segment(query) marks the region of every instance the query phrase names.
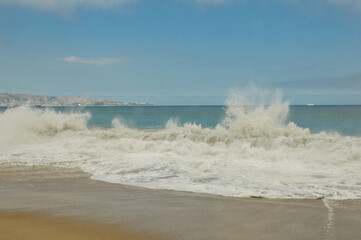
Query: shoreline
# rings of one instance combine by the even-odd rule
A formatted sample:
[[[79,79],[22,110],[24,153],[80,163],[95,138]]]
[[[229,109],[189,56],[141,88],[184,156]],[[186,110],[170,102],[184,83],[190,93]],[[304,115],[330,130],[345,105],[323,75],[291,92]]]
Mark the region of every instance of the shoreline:
[[[328,200],[294,199],[237,198],[206,194],[174,191],[170,190],[156,190],[102,182],[90,179],[90,176],[76,169],[59,168],[52,166],[33,166],[0,164],[0,215],[4,212],[29,212],[40,213],[46,217],[73,217],[74,219],[102,225],[111,225],[121,230],[125,225],[130,232],[145,234],[145,236],[168,236],[164,239],[241,239],[265,239],[361,239],[359,228],[361,221],[361,200]]]

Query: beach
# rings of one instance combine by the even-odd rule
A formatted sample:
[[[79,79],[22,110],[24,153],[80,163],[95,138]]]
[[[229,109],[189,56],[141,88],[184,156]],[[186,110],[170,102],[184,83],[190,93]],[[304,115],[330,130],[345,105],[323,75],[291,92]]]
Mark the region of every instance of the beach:
[[[361,0],[286,1],[246,0],[173,0],[156,1],[134,0],[0,0],[0,240],[284,240],[361,240],[361,81],[360,60],[361,50],[359,24],[361,13]]]
[[[45,240],[49,239],[56,240],[64,239],[71,240],[87,240],[106,239],[110,240],[117,239],[141,240],[152,239],[162,239],[158,237],[145,236],[140,234],[130,233],[119,228],[108,225],[100,224],[96,224],[84,221],[80,221],[70,217],[46,217],[43,215],[25,212],[0,212],[0,238],[8,240],[19,240],[23,239],[34,240]]]
[[[298,200],[288,199],[236,198],[168,190],[155,190],[109,183],[93,180],[86,174],[76,169],[58,167],[49,165],[39,166],[27,166],[23,164],[1,164],[0,171],[0,226],[2,239],[21,239],[12,237],[12,233],[27,232],[29,227],[27,221],[34,225],[34,229],[54,229],[45,234],[61,235],[63,239],[87,239],[88,229],[97,233],[91,235],[104,237],[100,239],[125,239],[118,237],[123,235],[127,239],[313,239],[361,239],[361,233],[359,229],[361,222],[361,202],[357,200],[333,201],[320,199]],[[76,236],[71,238],[67,229],[71,229]],[[11,224],[11,228],[7,227],[15,216],[18,220]]]
[[[190,107],[159,107],[122,109],[116,107],[77,110],[65,109],[28,108],[24,107],[7,109],[0,116],[0,218],[1,240],[26,239],[143,239],[199,240],[208,239],[222,240],[257,239],[277,240],[296,239],[361,239],[361,218],[360,137],[320,132],[314,133],[287,119],[289,108],[287,102],[270,106],[247,109],[239,106],[194,108]],[[359,107],[330,107],[323,109],[322,119],[330,116],[341,110],[346,114],[361,111]],[[145,128],[128,126],[125,121],[116,116],[121,113],[131,120],[154,120]],[[311,121],[316,116],[307,109],[297,107],[293,111],[296,120],[306,115]],[[192,123],[188,114],[193,113],[206,124],[208,120],[219,122],[215,127]],[[172,115],[187,116],[182,124],[174,121]],[[352,113],[348,118],[357,121]],[[222,114],[226,114],[222,121],[218,119]],[[153,124],[164,126],[158,129]]]

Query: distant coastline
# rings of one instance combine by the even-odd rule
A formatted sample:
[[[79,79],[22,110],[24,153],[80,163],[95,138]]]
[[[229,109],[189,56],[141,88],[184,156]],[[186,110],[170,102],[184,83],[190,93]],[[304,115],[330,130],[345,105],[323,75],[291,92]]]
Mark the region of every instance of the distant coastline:
[[[20,106],[43,107],[55,107],[78,106],[152,106],[154,105],[142,102],[123,102],[112,100],[78,97],[59,97],[39,95],[27,94],[5,93],[0,93],[0,107],[13,107]]]

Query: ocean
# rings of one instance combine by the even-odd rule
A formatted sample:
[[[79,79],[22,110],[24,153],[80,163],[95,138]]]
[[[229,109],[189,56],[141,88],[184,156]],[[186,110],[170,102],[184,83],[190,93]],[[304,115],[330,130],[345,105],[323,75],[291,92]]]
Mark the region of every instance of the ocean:
[[[90,127],[100,127],[109,128],[113,127],[112,122],[114,119],[118,119],[126,125],[132,128],[145,129],[161,129],[165,127],[167,122],[172,119],[181,125],[188,123],[194,123],[206,128],[215,128],[226,116],[227,106],[153,106],[149,107],[73,107],[75,108],[64,107],[52,108],[56,111],[61,113],[82,112],[90,113],[91,117],[87,125]],[[346,136],[357,136],[361,137],[361,106],[355,105],[342,106],[338,105],[334,106],[323,105],[319,106],[299,106],[289,106],[289,114],[285,123],[293,122],[298,126],[302,128],[308,128],[311,133],[319,133],[323,131],[329,133],[337,133]]]
[[[236,197],[297,198],[360,199],[361,195],[361,106],[290,106],[283,102],[269,105],[250,105],[230,104],[226,106],[160,106],[138,107],[106,107],[0,108],[0,163],[7,164],[47,165],[78,168],[91,175],[93,179],[109,182],[149,188],[196,192]]]

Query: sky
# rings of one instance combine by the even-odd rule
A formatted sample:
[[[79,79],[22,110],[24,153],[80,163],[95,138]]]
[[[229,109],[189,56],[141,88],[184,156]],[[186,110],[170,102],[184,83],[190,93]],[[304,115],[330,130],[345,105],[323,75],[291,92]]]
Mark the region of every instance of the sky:
[[[0,92],[38,94],[56,96],[72,96],[95,97],[125,101],[146,102],[159,105],[219,105],[224,104],[230,92],[245,89],[251,85],[261,89],[281,89],[285,100],[293,104],[361,104],[361,0],[130,0],[0,0]]]

